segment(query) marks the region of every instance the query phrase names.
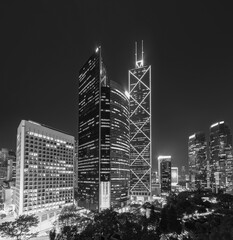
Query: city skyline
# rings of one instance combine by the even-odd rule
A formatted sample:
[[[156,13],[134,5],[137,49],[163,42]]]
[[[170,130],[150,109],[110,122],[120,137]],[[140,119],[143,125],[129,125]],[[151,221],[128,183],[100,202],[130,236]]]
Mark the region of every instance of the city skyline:
[[[87,3],[74,1],[70,4],[62,4],[59,0],[56,4],[48,3],[28,3],[2,4],[4,9],[1,48],[2,52],[0,69],[2,86],[1,101],[0,147],[15,150],[17,126],[22,119],[30,119],[63,130],[76,137],[76,115],[77,85],[78,71],[95,47],[101,44],[110,79],[118,82],[123,88],[127,89],[128,83],[128,69],[134,68],[134,42],[144,40],[145,58],[145,65],[152,65],[152,78],[153,160],[153,169],[157,168],[157,155],[171,155],[174,161],[174,166],[188,165],[188,152],[187,147],[188,137],[195,132],[201,131],[205,133],[209,140],[208,131],[211,124],[220,121],[226,121],[232,131],[233,127],[233,112],[230,107],[233,100],[230,85],[233,74],[233,49],[231,44],[233,36],[229,29],[232,17],[226,3],[214,2],[210,5],[200,2],[194,4],[181,2],[157,3],[155,7],[141,11],[141,6],[134,5],[134,11],[129,11],[131,6],[128,2],[123,4],[117,3],[111,4],[106,1],[96,3],[90,8]],[[83,17],[88,13],[92,17],[88,19]],[[153,1],[146,1],[150,5]]]

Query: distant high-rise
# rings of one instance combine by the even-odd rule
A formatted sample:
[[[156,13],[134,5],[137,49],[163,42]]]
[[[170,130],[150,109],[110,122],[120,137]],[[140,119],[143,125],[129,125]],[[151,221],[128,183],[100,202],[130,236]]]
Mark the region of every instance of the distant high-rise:
[[[79,75],[79,101],[78,124],[78,205],[88,209],[100,211],[113,206],[119,206],[128,199],[129,152],[128,100],[116,83],[108,81],[107,73],[102,60],[101,51],[100,46],[81,69]]]
[[[187,186],[186,185],[186,168],[187,167],[183,166],[181,168],[180,174],[179,185],[181,185],[183,187]]]
[[[171,156],[159,156],[158,159],[159,178],[159,180],[161,189],[161,193],[169,193],[171,190]]]
[[[7,175],[7,163],[8,165],[7,157],[7,153],[8,153],[7,149],[2,149],[0,152],[0,200],[2,197],[2,189],[5,179],[6,181]]]
[[[130,70],[129,71],[130,109],[130,175],[130,194],[134,199],[143,200],[147,200],[151,195],[151,178],[152,156],[152,143],[151,105],[151,66],[144,66],[143,49],[143,42],[142,47],[141,60],[138,60],[137,51],[137,46],[136,44],[135,57],[135,68]]]
[[[178,167],[171,167],[171,184],[172,186],[176,186],[178,183]]]
[[[232,145],[232,137],[230,129],[228,125],[223,121],[211,125],[210,130],[210,141],[209,145],[210,157],[209,161],[210,175],[210,181],[211,187],[217,191],[220,189],[227,190],[232,190],[233,184],[233,168]]]
[[[207,144],[205,136],[205,134],[201,132],[199,132],[189,136],[188,146],[189,164],[190,188],[195,189],[206,188],[207,186]]]
[[[54,210],[67,205],[73,204],[74,165],[73,163],[74,155],[74,137],[31,121],[22,120],[18,128],[17,135],[16,171],[16,189],[15,210],[18,215],[25,213],[36,213],[50,210]]]
[[[3,148],[4,149],[0,150],[0,199],[2,195],[2,187],[6,182],[10,183],[9,182],[14,185],[15,184],[16,170],[16,159],[15,152],[14,152],[11,150],[10,150]]]

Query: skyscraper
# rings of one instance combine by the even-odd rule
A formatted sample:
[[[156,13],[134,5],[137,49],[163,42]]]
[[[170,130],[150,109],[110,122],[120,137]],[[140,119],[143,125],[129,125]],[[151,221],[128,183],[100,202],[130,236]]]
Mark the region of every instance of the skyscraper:
[[[189,164],[190,188],[195,189],[206,188],[207,186],[208,175],[207,174],[207,143],[205,138],[205,134],[201,132],[199,132],[189,136],[188,146]]]
[[[135,51],[135,68],[130,70],[129,71],[130,109],[130,176],[130,194],[134,199],[143,200],[147,200],[151,195],[151,180],[152,152],[151,136],[152,132],[151,119],[151,66],[145,66],[143,56],[143,42],[142,44],[142,51],[141,60],[138,60],[137,51],[137,44]]]
[[[209,163],[210,173],[210,181],[212,189],[218,191],[219,189],[228,190],[232,190],[233,184],[233,168],[232,145],[232,137],[230,129],[228,125],[223,121],[211,125],[210,130],[210,141],[209,145],[210,157]]]
[[[17,135],[16,171],[16,198],[15,209],[17,214],[30,213],[36,213],[56,209],[68,205],[73,204],[73,180],[74,173],[73,169],[74,147],[74,137],[31,121],[22,120],[18,128]]]
[[[168,194],[171,190],[171,156],[159,156],[158,159],[158,165],[159,179],[161,190],[162,195],[164,193]]]
[[[171,167],[171,184],[172,186],[176,186],[178,183],[178,167]]]
[[[111,144],[111,151],[110,155],[111,161],[111,206],[114,207],[119,207],[124,206],[127,202],[128,198],[130,169],[129,168],[129,149],[130,151],[129,142],[129,100],[121,87],[115,82],[111,81],[110,86],[111,91],[110,94],[110,104],[111,130],[110,134]]]
[[[100,46],[81,69],[79,75],[79,91],[78,134],[78,205],[88,209],[100,211],[111,206],[117,206],[119,202],[123,202],[127,200],[128,194],[128,177],[129,165],[129,145],[127,145],[129,140],[128,113],[128,99],[115,83],[109,82],[106,70],[102,60],[101,51]]]

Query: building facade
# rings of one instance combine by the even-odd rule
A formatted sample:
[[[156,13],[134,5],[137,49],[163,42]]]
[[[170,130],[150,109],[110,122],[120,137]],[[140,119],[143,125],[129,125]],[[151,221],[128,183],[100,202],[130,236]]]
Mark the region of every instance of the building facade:
[[[207,159],[207,144],[205,136],[205,134],[201,132],[199,132],[189,136],[188,146],[189,166],[189,185],[191,189],[203,189],[207,187],[208,178],[207,169],[208,164]]]
[[[126,204],[129,197],[129,177],[130,173],[129,164],[129,149],[130,151],[129,142],[129,100],[127,96],[121,88],[116,82],[110,81],[110,88],[111,89],[110,96],[110,106],[111,130],[110,134],[111,150],[110,154],[111,162],[111,207],[122,207]]]
[[[232,137],[230,129],[228,125],[223,121],[215,123],[210,126],[210,140],[209,145],[210,157],[209,161],[210,179],[210,186],[214,191],[218,192],[220,188],[221,190],[232,191],[233,185],[233,168],[232,145]]]
[[[159,156],[158,159],[158,165],[159,179],[161,191],[161,194],[169,194],[171,191],[171,156]]]
[[[171,167],[171,186],[176,186],[178,183],[179,182],[178,177],[179,176],[178,173],[178,167]]]
[[[0,199],[2,196],[2,188],[5,187],[9,188],[11,186],[15,184],[16,172],[16,159],[15,152],[14,152],[11,150],[10,150],[3,148],[0,152]]]
[[[16,185],[15,210],[18,215],[25,213],[36,213],[60,208],[67,205],[73,204],[74,162],[73,164],[74,152],[74,137],[56,130],[54,130],[43,125],[30,121],[22,120],[18,128],[17,135],[16,168]]]
[[[151,66],[145,66],[143,59],[143,48],[142,53],[141,60],[138,61],[137,56],[137,46],[136,48],[136,55],[135,68],[130,70],[129,71],[130,116],[129,118],[130,120],[130,194],[132,199],[145,201],[149,199],[151,195],[151,178],[152,156],[152,142],[151,107]]]
[[[107,72],[102,59],[100,46],[82,68],[79,73],[79,100],[78,123],[78,205],[93,210],[100,211],[111,206],[117,206],[119,202],[124,202],[128,196],[128,190],[127,179],[129,168],[128,140],[129,136],[128,117],[128,101],[126,97],[115,83],[110,83],[108,79]],[[121,193],[118,192],[120,189]]]

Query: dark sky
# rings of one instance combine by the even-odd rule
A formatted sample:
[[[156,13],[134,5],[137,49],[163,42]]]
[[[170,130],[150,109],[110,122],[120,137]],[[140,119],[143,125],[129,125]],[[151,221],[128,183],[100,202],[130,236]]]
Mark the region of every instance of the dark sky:
[[[144,40],[145,63],[152,66],[153,167],[157,168],[156,157],[161,154],[172,155],[174,166],[187,165],[187,137],[197,131],[205,131],[208,137],[209,126],[216,121],[225,120],[233,130],[233,95],[232,91],[233,73],[233,14],[231,6],[222,1],[148,1],[80,0],[58,1],[41,0],[39,1],[1,1],[0,6],[0,37],[0,81],[1,85],[0,104],[0,148],[4,147],[15,149],[17,127],[22,119],[29,119],[67,132],[76,136],[77,108],[77,82],[79,70],[93,52],[96,46],[101,45],[105,64],[107,68],[110,79],[117,81],[124,87],[128,87],[128,69],[134,68],[134,42]]]

